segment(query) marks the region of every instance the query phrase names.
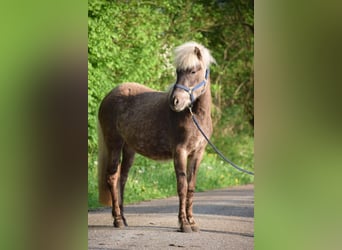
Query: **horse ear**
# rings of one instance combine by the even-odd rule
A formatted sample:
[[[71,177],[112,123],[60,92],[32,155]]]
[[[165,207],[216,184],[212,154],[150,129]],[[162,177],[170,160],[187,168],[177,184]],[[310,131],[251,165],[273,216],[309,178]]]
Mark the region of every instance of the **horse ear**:
[[[202,56],[199,48],[197,47],[195,47],[194,51],[200,61],[202,58]]]

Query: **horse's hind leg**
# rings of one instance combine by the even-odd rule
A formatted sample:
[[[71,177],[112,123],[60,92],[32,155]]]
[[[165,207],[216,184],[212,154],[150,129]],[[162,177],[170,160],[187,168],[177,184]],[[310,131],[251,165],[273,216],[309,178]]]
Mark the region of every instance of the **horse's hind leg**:
[[[129,171],[133,163],[135,154],[135,150],[131,149],[126,143],[123,148],[123,153],[121,167],[120,187],[121,195],[120,205],[121,215],[125,226],[128,226],[126,220],[126,219],[124,216],[124,206],[123,208],[124,202],[124,194],[125,186],[128,176]]]
[[[107,180],[111,194],[112,204],[112,213],[114,220],[113,224],[115,228],[116,227],[120,228],[124,226],[122,219],[119,203],[119,190],[118,183],[120,179],[121,166],[120,163],[121,151],[123,146],[123,142],[121,138],[115,138],[108,148],[110,153],[110,160],[108,164],[107,173],[108,178]]]
[[[193,216],[193,198],[195,190],[197,172],[201,161],[203,157],[204,150],[202,150],[202,151],[194,153],[194,155],[190,156],[188,160],[188,167],[187,171],[188,183],[188,187],[186,203],[186,211],[187,219],[190,225],[193,232],[197,232],[199,231],[199,227],[196,223]]]

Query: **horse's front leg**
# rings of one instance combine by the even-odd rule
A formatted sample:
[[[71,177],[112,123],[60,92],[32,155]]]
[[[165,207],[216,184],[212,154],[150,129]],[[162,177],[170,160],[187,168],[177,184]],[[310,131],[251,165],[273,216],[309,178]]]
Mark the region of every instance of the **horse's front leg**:
[[[186,211],[187,219],[191,227],[192,231],[197,232],[199,231],[199,227],[195,221],[193,215],[193,198],[195,190],[196,182],[196,178],[200,163],[203,157],[204,150],[199,151],[195,153],[189,157],[188,163],[187,176],[188,186],[186,204]]]
[[[174,156],[174,164],[177,181],[177,190],[179,198],[179,212],[178,217],[180,225],[180,230],[183,232],[188,232],[186,233],[192,232],[191,227],[187,219],[186,212],[186,203],[188,186],[186,173],[187,167],[187,152],[183,149],[177,149]]]

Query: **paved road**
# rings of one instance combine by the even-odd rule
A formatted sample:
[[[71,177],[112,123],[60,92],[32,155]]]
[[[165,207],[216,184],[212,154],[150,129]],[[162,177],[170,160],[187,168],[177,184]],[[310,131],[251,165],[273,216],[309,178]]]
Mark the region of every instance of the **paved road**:
[[[126,206],[125,210],[126,217],[129,227],[122,229],[113,228],[110,209],[104,209],[88,212],[88,249],[173,249],[179,248],[188,249],[234,249],[238,250],[254,248],[254,186],[250,185],[237,187],[200,193],[195,193],[194,210],[195,218],[200,226],[201,231],[198,233],[184,233],[178,232],[178,224],[177,220],[178,206],[178,198],[174,197],[160,200],[154,200]]]

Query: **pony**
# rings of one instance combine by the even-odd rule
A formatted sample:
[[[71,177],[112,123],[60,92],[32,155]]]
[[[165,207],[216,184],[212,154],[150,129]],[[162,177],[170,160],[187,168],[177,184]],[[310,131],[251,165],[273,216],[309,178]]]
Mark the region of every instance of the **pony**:
[[[179,207],[178,218],[181,232],[199,232],[199,227],[193,216],[193,199],[196,182],[196,177],[207,143],[203,137],[193,124],[189,107],[196,116],[201,127],[208,137],[212,135],[211,105],[211,97],[209,67],[211,63],[215,63],[215,59],[211,56],[210,51],[202,45],[195,42],[188,42],[174,49],[174,60],[177,76],[176,83],[166,92],[156,91],[140,84],[131,82],[119,85],[106,95],[100,105],[98,115],[99,155],[98,160],[99,201],[104,205],[112,206],[113,223],[114,227],[121,228],[128,225],[124,214],[124,191],[129,171],[133,163],[136,152],[153,160],[173,160],[177,183],[177,191],[179,199]]]

